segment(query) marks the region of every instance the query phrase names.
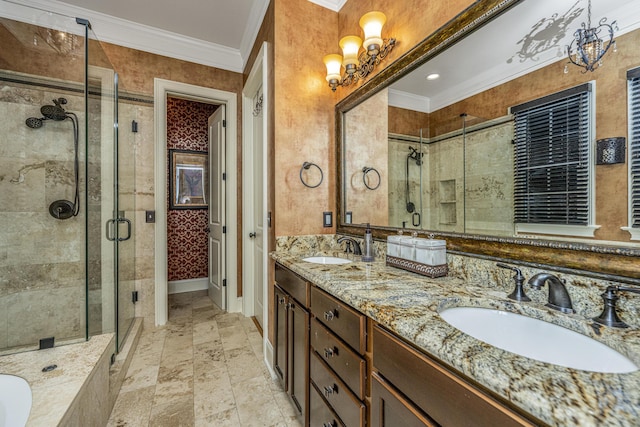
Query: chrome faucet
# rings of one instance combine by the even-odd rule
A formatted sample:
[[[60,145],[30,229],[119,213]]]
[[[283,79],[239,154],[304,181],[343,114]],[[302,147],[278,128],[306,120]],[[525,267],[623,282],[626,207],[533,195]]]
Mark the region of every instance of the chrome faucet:
[[[336,241],[339,243],[343,243],[341,242],[346,241],[345,253],[351,253],[351,245],[353,245],[353,254],[356,255],[362,255],[361,247],[360,246],[358,241],[351,237],[345,236],[341,237]]]
[[[563,282],[556,276],[552,274],[543,272],[535,275],[528,280],[528,284],[535,289],[540,290],[545,283],[548,283],[549,289],[548,303],[546,306],[564,313],[575,313],[575,310],[573,309],[571,299]]]

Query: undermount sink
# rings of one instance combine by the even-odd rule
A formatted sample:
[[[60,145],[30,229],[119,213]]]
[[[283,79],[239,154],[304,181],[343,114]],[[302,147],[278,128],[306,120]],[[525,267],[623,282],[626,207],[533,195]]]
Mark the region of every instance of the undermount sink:
[[[351,263],[352,261],[344,258],[327,256],[315,256],[311,257],[303,258],[302,260],[307,262],[319,264],[342,264]]]
[[[615,350],[591,338],[565,328],[538,319],[499,310],[475,307],[453,307],[442,310],[439,314],[448,323],[463,332],[475,338],[498,348],[532,359],[556,365],[587,371],[605,373],[627,373],[637,371],[638,367],[629,359]]]

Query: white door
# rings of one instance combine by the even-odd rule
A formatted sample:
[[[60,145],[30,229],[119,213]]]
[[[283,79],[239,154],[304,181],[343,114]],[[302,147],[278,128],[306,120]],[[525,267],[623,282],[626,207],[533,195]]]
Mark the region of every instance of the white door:
[[[225,254],[226,250],[225,237],[225,183],[223,177],[225,170],[225,131],[224,127],[225,113],[225,105],[221,105],[208,120],[209,144],[209,239],[209,295],[217,306],[223,309],[227,309],[226,282],[226,263]]]
[[[264,293],[264,265],[265,247],[264,219],[266,215],[266,209],[264,185],[267,180],[265,173],[263,150],[264,143],[263,126],[264,117],[262,109],[256,109],[253,118],[253,131],[252,152],[253,150],[252,173],[252,209],[253,229],[251,233],[252,250],[254,263],[253,268],[254,302],[254,315],[258,323],[263,327]],[[262,96],[262,90],[259,88],[256,97]]]

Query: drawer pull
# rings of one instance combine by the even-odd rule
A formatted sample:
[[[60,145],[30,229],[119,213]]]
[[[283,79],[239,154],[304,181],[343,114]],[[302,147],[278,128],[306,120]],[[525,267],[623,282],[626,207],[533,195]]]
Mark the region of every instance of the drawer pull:
[[[324,387],[324,391],[325,397],[329,398],[330,395],[338,392],[338,388],[337,384],[334,383],[331,387],[326,386]]]
[[[333,310],[329,310],[325,312],[324,313],[324,317],[326,321],[330,321],[337,317],[337,311]]]
[[[338,354],[338,348],[336,347],[332,347],[334,348],[325,348],[324,350],[325,358],[327,358],[327,359],[331,357],[339,355]]]
[[[337,421],[333,420],[332,421],[323,423],[323,427],[338,427]]]
[[[282,305],[285,303],[285,298],[283,297],[282,296],[279,300],[279,304]]]

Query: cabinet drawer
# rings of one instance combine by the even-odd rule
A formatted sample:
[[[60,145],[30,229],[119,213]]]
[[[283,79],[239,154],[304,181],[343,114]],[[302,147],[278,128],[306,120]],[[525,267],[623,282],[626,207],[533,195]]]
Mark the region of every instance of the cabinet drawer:
[[[329,407],[323,399],[313,384],[310,384],[310,412],[309,423],[310,427],[344,427],[344,426],[337,416]]]
[[[325,364],[315,352],[311,357],[311,365],[310,370],[311,380],[320,392],[322,392],[326,400],[344,423],[348,426],[365,426],[365,406],[331,370]]]
[[[275,282],[285,291],[304,306],[309,307],[309,283],[289,270],[276,263],[275,266]]]
[[[434,422],[383,379],[373,372],[372,379],[371,412],[371,419],[370,423],[371,427],[391,427],[395,426],[412,427],[438,427]]]
[[[364,354],[366,347],[366,317],[352,308],[318,288],[311,287],[311,311],[313,315],[359,353]]]
[[[346,384],[356,395],[360,400],[364,400],[365,385],[366,365],[365,360],[338,339],[327,329],[314,318],[311,323],[311,345],[315,351],[333,370]]]
[[[373,363],[381,375],[392,384],[439,424],[443,426],[470,426],[479,427],[531,426],[535,425],[509,408],[433,360],[376,325],[373,331]]]

